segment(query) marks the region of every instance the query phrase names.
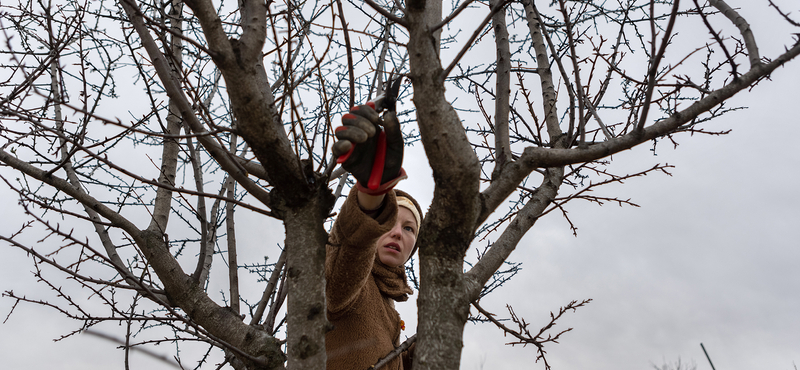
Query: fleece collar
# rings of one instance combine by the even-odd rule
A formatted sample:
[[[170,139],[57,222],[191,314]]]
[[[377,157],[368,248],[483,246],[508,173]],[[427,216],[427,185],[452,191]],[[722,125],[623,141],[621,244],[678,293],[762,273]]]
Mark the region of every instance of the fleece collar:
[[[406,281],[405,269],[404,265],[393,267],[385,266],[376,255],[372,270],[372,274],[379,289],[382,294],[400,302],[407,301],[409,295],[413,294],[413,290],[408,285]]]

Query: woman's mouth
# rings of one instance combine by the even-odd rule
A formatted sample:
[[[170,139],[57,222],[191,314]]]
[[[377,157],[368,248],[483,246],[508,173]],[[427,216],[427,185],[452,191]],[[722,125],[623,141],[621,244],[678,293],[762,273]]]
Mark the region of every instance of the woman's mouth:
[[[400,249],[398,244],[394,243],[390,243],[386,245],[383,247],[389,249],[399,252],[400,252]]]

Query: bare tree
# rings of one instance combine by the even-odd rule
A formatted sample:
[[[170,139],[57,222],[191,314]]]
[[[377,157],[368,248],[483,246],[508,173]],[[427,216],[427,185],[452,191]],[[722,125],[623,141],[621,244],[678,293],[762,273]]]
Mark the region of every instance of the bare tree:
[[[593,195],[596,187],[668,169],[664,164],[635,173],[615,174],[610,156],[644,143],[678,140],[682,133],[723,134],[706,130],[702,124],[737,108],[725,105],[728,98],[757,84],[800,53],[800,43],[787,34],[785,53],[762,58],[746,16],[724,2],[634,1],[463,1],[446,10],[442,1],[349,2],[177,1],[66,1],[20,1],[0,8],[4,55],[0,113],[2,180],[28,215],[16,228],[5,227],[0,239],[30,254],[37,278],[56,295],[51,301],[9,291],[3,294],[17,301],[44,305],[82,322],[76,333],[108,321],[124,323],[125,351],[161,342],[198,343],[225,351],[227,363],[238,369],[325,369],[326,318],[323,269],[326,231],[337,198],[352,180],[336,169],[329,151],[337,118],[349,107],[378,95],[388,72],[405,76],[402,101],[414,103],[400,113],[408,143],[420,141],[434,175],[433,199],[419,235],[419,300],[415,369],[458,369],[464,324],[470,319],[491,321],[523,344],[532,344],[547,368],[544,347],[565,332],[547,333],[558,317],[589,302],[569,302],[538,332],[508,307],[515,329],[494,318],[478,301],[519,271],[508,267],[508,257],[539,218],[554,211],[566,217],[565,204],[572,200],[634,204],[626,199]],[[253,216],[282,226],[286,236],[280,249],[237,244],[237,220]],[[798,23],[773,4],[775,22]],[[706,39],[681,35],[677,29],[704,30]],[[249,271],[257,282],[241,283],[241,271]],[[213,275],[211,266],[225,266],[225,274]],[[476,258],[466,256],[473,245],[480,250]],[[497,54],[490,60],[481,51],[492,49]],[[57,276],[68,278],[68,287],[56,282]],[[471,317],[471,304],[481,313]],[[87,290],[91,299],[77,296]]]
[[[679,358],[673,363],[669,363],[665,361],[661,366],[656,365],[652,363],[652,367],[657,370],[682,370],[684,369],[689,370],[696,370],[697,366],[693,361],[688,363],[684,362]]]

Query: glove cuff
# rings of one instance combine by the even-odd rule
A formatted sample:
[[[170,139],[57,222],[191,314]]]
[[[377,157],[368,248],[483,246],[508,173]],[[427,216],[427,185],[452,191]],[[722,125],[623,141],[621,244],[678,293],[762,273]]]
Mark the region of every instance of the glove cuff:
[[[358,190],[364,193],[371,195],[381,195],[385,194],[395,187],[398,182],[407,178],[408,177],[406,173],[402,167],[397,177],[379,185],[376,189],[372,189],[364,185],[357,181],[356,186]]]

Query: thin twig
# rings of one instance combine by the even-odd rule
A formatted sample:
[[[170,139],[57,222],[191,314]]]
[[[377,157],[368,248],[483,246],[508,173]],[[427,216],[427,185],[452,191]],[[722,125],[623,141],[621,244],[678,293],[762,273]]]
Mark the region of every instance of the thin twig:
[[[646,121],[657,77],[658,68],[668,45],[672,35],[672,31],[678,12],[679,0],[674,0],[673,6],[665,33],[658,51],[655,55],[651,55],[651,62],[648,74],[648,83],[644,102],[642,108],[640,119],[637,126],[637,131],[641,132],[644,128]],[[652,37],[653,49],[655,46],[655,26],[651,26],[652,30]],[[651,23],[654,23],[653,14],[651,14]],[[651,10],[654,4],[651,1]]]
[[[172,367],[181,369],[180,365],[175,362],[167,356],[156,353],[145,348],[141,348],[137,346],[130,346],[124,341],[110,335],[102,333],[92,330],[84,330],[83,333],[101,338],[112,342],[118,344],[126,349],[126,352],[129,349],[133,350],[138,351],[143,354],[160,361]]]
[[[364,0],[368,5],[391,21],[401,25],[404,27],[408,27],[408,22],[404,21],[406,20],[393,14],[376,3],[372,0]]]
[[[699,4],[697,0],[692,0],[697,8],[698,13],[711,34],[718,44],[719,44],[725,55],[727,60],[731,66],[731,74],[735,80],[738,78],[737,65],[734,59],[723,42],[722,38],[719,35],[713,28],[709,22],[705,13],[702,8]]]
[[[443,82],[465,54],[473,45],[478,36],[483,32],[483,30],[492,18],[496,12],[500,11],[511,0],[498,1],[495,6],[491,8],[489,13],[476,28],[470,39],[466,42],[457,55],[440,75],[440,81]]]
[[[441,28],[445,25],[450,22],[464,10],[476,0],[466,0],[456,9],[448,16],[439,23],[435,25],[431,28],[431,32],[435,31]]]
[[[279,279],[283,272],[283,268],[287,257],[285,247],[281,252],[281,253],[274,267],[264,291],[263,291],[261,299],[251,320],[250,325],[254,325],[259,323],[262,317],[268,303],[275,292],[275,288]]]
[[[371,366],[368,370],[378,370],[390,362],[409,348],[416,340],[416,334],[414,334],[384,357],[380,359],[377,363]]]
[[[355,81],[353,61],[353,53],[348,30],[348,26],[346,21],[342,3],[341,0],[336,0],[339,12],[339,16],[342,27],[345,42],[345,46],[349,79],[349,107],[355,107]]]

